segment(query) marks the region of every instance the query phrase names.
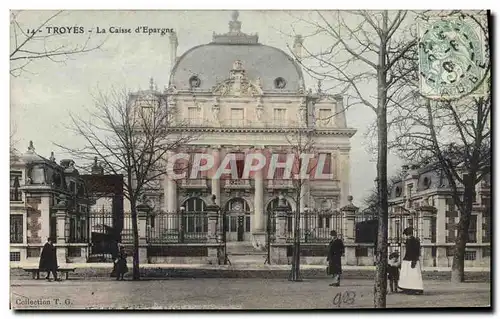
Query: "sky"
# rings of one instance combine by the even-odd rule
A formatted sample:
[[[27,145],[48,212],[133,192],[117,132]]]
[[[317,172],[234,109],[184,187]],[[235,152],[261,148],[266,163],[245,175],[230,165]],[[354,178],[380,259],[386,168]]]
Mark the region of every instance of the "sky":
[[[65,11],[46,26],[71,27],[82,27],[86,30],[94,30],[88,44],[92,46],[104,43],[100,49],[70,58],[61,63],[40,59],[27,66],[26,71],[10,78],[10,112],[11,128],[17,148],[22,152],[26,151],[29,141],[33,141],[37,153],[48,158],[53,150],[58,161],[66,157],[54,144],[78,146],[82,139],[69,133],[67,128],[71,125],[69,114],[87,117],[87,111],[93,107],[93,96],[99,91],[105,91],[112,88],[145,89],[149,87],[149,80],[152,76],[160,89],[167,85],[170,74],[170,47],[168,35],[152,34],[134,34],[133,29],[142,26],[157,28],[172,28],[177,32],[178,42],[177,57],[194,46],[211,42],[213,32],[226,34],[232,11]],[[347,125],[358,130],[357,134],[351,139],[350,170],[351,191],[355,204],[360,205],[362,200],[374,186],[376,174],[376,157],[367,147],[369,141],[365,137],[368,127],[376,119],[373,111],[364,106],[357,105],[347,110]],[[258,33],[260,43],[276,47],[288,52],[293,42],[292,33],[310,34],[312,30],[310,25],[297,22],[297,18],[311,19],[311,12],[255,11],[240,11],[239,19],[242,23],[242,33]],[[54,35],[45,42],[39,41],[32,44],[38,48],[62,45],[82,45],[87,39],[87,34]],[[17,19],[23,30],[36,27],[55,12],[46,11],[24,11],[19,13]],[[304,45],[310,50],[325,49],[328,38],[317,36],[306,38]],[[132,34],[95,34],[97,28],[106,29],[110,27],[132,29]],[[393,155],[389,155],[388,174],[394,174],[403,163]],[[306,87],[315,90],[316,82],[305,73]],[[361,89],[371,94],[377,83],[366,83]],[[329,93],[337,93],[333,87]]]

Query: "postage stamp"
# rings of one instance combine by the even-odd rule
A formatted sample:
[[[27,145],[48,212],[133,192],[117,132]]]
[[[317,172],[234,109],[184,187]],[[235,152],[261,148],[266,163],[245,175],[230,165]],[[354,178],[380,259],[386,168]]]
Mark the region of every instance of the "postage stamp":
[[[419,65],[420,87],[421,94],[431,99],[446,100],[458,99],[465,96],[485,96],[487,91],[484,79],[488,74],[489,62],[487,56],[489,47],[483,27],[474,20],[469,17],[457,15],[453,17],[434,18],[419,22]]]

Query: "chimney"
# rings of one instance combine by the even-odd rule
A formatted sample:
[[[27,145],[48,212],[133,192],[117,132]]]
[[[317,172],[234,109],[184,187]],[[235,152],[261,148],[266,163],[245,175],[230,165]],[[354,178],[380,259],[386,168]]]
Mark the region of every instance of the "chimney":
[[[172,70],[177,60],[177,55],[178,39],[176,33],[177,32],[172,32],[169,37],[170,43],[170,56],[171,68]]]
[[[303,57],[303,43],[304,39],[303,39],[302,35],[296,35],[295,38],[293,46],[294,55],[295,55],[297,60],[301,60]]]

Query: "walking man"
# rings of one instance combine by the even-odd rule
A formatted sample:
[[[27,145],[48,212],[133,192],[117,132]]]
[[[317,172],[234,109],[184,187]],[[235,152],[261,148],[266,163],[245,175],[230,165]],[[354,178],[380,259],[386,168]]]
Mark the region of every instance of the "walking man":
[[[342,273],[341,258],[344,253],[344,246],[343,242],[337,235],[336,231],[331,231],[330,236],[331,234],[332,240],[330,241],[327,259],[328,263],[328,274],[333,276],[334,282],[330,286],[340,286],[340,277]]]
[[[47,241],[42,250],[39,265],[39,271],[46,271],[47,273],[46,279],[50,281],[50,273],[52,272],[55,281],[58,281],[57,277],[57,273],[58,265],[57,260],[56,247],[53,245],[54,239],[50,236]]]

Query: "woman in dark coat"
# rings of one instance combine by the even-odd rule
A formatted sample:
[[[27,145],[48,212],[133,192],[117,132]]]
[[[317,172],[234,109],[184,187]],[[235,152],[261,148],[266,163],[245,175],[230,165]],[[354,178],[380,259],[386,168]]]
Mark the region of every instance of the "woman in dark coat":
[[[340,286],[340,277],[342,273],[341,257],[344,253],[344,245],[341,239],[337,237],[337,233],[335,231],[331,231],[332,240],[330,241],[327,259],[328,263],[328,274],[333,276],[334,282],[329,286]]]
[[[116,280],[124,280],[124,274],[128,272],[128,270],[126,258],[127,256],[125,252],[124,248],[121,244],[119,247],[119,251],[117,259],[115,261],[115,266]]]
[[[418,239],[413,236],[413,227],[408,227],[403,231],[403,235],[407,237],[405,245],[406,249],[401,267],[400,278],[398,283],[399,289],[403,290],[403,292],[411,294],[423,294],[423,284],[421,266],[419,261],[420,253],[420,243]]]
[[[53,238],[49,237],[47,241],[42,250],[40,258],[39,267],[39,271],[46,271],[47,275],[45,279],[50,280],[50,273],[52,272],[55,281],[57,281],[57,271],[58,267],[57,258],[56,248],[53,244],[54,240]]]

